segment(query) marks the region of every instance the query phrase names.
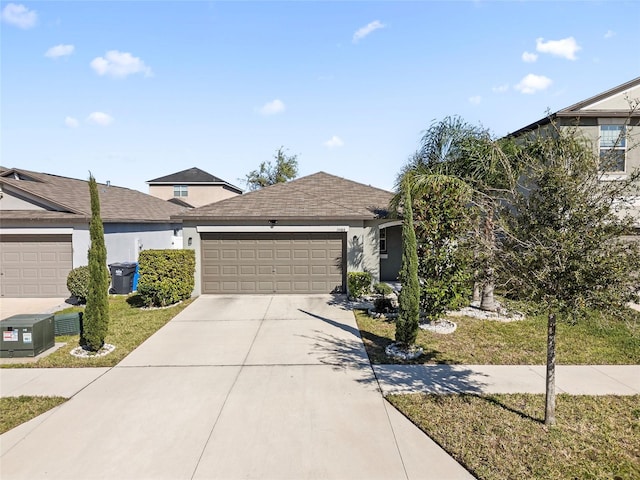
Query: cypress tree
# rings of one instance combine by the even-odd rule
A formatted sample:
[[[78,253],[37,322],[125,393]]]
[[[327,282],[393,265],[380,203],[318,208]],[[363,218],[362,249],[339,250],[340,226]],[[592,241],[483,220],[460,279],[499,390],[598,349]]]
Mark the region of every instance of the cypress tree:
[[[404,191],[402,235],[402,242],[403,248],[401,268],[399,278],[402,286],[399,296],[399,312],[396,324],[396,342],[407,347],[414,344],[417,337],[419,325],[419,311],[420,289],[418,274],[418,267],[417,244],[413,221],[412,201],[409,187],[405,186]]]
[[[104,345],[104,341],[108,331],[109,321],[109,308],[108,299],[109,277],[107,266],[107,253],[104,238],[104,229],[100,214],[100,203],[97,183],[90,172],[89,186],[91,205],[90,238],[90,248],[88,253],[89,275],[88,292],[86,302],[86,306],[83,318],[83,334],[80,342],[83,347],[92,351],[97,351]]]

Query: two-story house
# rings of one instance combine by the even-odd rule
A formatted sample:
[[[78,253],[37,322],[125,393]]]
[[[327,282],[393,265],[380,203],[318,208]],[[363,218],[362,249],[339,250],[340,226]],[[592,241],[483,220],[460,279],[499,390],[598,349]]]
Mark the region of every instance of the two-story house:
[[[561,128],[578,128],[581,134],[590,141],[602,160],[604,181],[613,181],[627,177],[633,172],[640,168],[640,76],[630,81],[556,112],[513,132],[511,136],[518,137],[553,124]],[[631,212],[636,219],[635,225],[640,234],[640,198],[630,198]]]
[[[162,199],[171,201],[182,206],[193,207],[200,207],[244,193],[241,189],[221,179],[198,168],[194,167],[189,169],[154,179],[146,182],[149,186],[149,194]]]

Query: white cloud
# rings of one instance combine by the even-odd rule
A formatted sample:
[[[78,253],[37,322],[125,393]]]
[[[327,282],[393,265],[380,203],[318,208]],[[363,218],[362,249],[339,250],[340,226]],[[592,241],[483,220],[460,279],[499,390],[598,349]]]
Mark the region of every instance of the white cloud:
[[[75,128],[79,126],[79,123],[77,119],[73,117],[67,116],[64,121],[65,125],[70,128]]]
[[[365,26],[360,28],[354,33],[353,38],[353,43],[356,43],[376,30],[380,29],[385,28],[386,25],[382,24],[380,21],[376,20],[371,22]]]
[[[3,21],[9,24],[25,29],[31,28],[35,26],[37,22],[37,14],[35,10],[30,10],[23,5],[19,4],[9,3],[3,8],[1,16]]]
[[[468,97],[470,98],[468,99],[471,104],[478,105],[481,103],[482,99],[483,98],[479,95],[475,95],[477,96]]]
[[[514,88],[524,94],[533,94],[539,91],[544,90],[552,84],[552,80],[545,76],[532,74],[527,74]]]
[[[537,61],[538,56],[537,54],[525,51],[522,55],[522,60],[527,63],[533,63]]]
[[[87,122],[94,125],[103,126],[108,126],[114,122],[114,118],[107,114],[103,112],[92,112],[87,118]]]
[[[503,93],[508,91],[509,90],[509,86],[508,84],[504,84],[492,88],[492,91],[495,93]]]
[[[279,99],[274,99],[273,101],[269,102],[262,106],[259,110],[260,113],[265,116],[278,114],[284,112],[285,108],[285,104]]]
[[[138,73],[142,73],[146,76],[152,76],[151,68],[147,66],[140,58],[132,56],[129,52],[120,52],[116,50],[107,51],[104,57],[97,57],[89,63],[93,69],[100,75],[108,75],[115,78],[124,78],[129,75]]]
[[[49,48],[45,54],[45,57],[52,58],[58,58],[63,56],[67,56],[71,55],[74,51],[74,45],[65,45],[62,44]]]
[[[607,39],[614,37],[616,34],[617,33],[611,30],[609,30],[604,34],[604,38]]]
[[[339,137],[335,135],[328,140],[324,142],[324,145],[329,148],[335,148],[343,146],[344,144],[343,140]]]
[[[543,38],[538,38],[536,41],[536,50],[541,53],[548,53],[552,55],[562,57],[571,60],[576,60],[576,52],[582,49],[581,48],[573,37],[569,37],[561,40],[552,40],[545,42]]]

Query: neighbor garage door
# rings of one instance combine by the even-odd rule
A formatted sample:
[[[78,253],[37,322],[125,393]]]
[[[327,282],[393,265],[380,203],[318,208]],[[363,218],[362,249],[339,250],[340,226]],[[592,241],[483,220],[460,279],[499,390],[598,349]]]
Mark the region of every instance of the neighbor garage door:
[[[344,234],[336,233],[286,233],[278,234],[266,233],[226,234],[203,233],[201,239],[202,257],[202,292],[207,294],[230,293],[248,294],[295,293],[329,293],[343,289],[343,244]]]
[[[4,297],[67,297],[69,293],[66,286],[66,279],[69,272],[72,268],[72,250],[71,235],[0,235],[0,294]]]

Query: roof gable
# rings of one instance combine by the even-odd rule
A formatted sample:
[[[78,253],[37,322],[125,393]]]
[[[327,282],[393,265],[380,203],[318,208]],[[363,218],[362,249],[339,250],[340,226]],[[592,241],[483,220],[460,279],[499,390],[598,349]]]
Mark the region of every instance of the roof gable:
[[[556,115],[561,116],[574,116],[578,115],[583,116],[592,112],[602,116],[603,112],[612,113],[621,112],[628,115],[630,109],[629,104],[627,99],[640,98],[640,77],[632,80],[607,91],[563,109],[557,112]]]
[[[19,175],[6,174],[0,175],[0,185],[8,191],[11,191],[37,204],[46,205],[49,210],[40,212],[30,211],[32,217],[44,218],[55,212],[56,218],[63,216],[70,218],[85,219],[91,217],[90,197],[88,181],[12,168],[9,173],[15,172]],[[109,223],[122,222],[126,223],[135,222],[145,223],[160,222],[169,222],[171,216],[181,213],[184,208],[169,202],[135,190],[98,183],[102,221]],[[11,210],[5,210],[1,212],[4,219],[12,217]],[[14,218],[22,218],[25,214],[25,210],[15,213]]]
[[[627,99],[631,100],[640,98],[640,76],[623,84],[553,113],[510,134],[510,136],[517,136],[523,133],[531,131],[548,124],[557,118],[574,118],[599,117],[622,118],[640,118],[640,110],[631,111]]]
[[[387,212],[387,206],[394,193],[321,172],[284,183],[280,183],[192,210],[180,216],[185,219],[192,218],[219,220],[252,219],[369,219],[384,217]]]
[[[1,177],[12,178],[16,180],[29,181],[33,181],[38,182],[41,181],[28,174],[23,171],[15,169],[6,169],[8,170],[3,170],[0,174]]]
[[[217,184],[225,185],[239,192],[237,193],[242,193],[241,189],[220,178],[215,176],[196,167],[191,168],[145,182],[151,185],[154,184],[182,184],[186,185],[193,184]]]

